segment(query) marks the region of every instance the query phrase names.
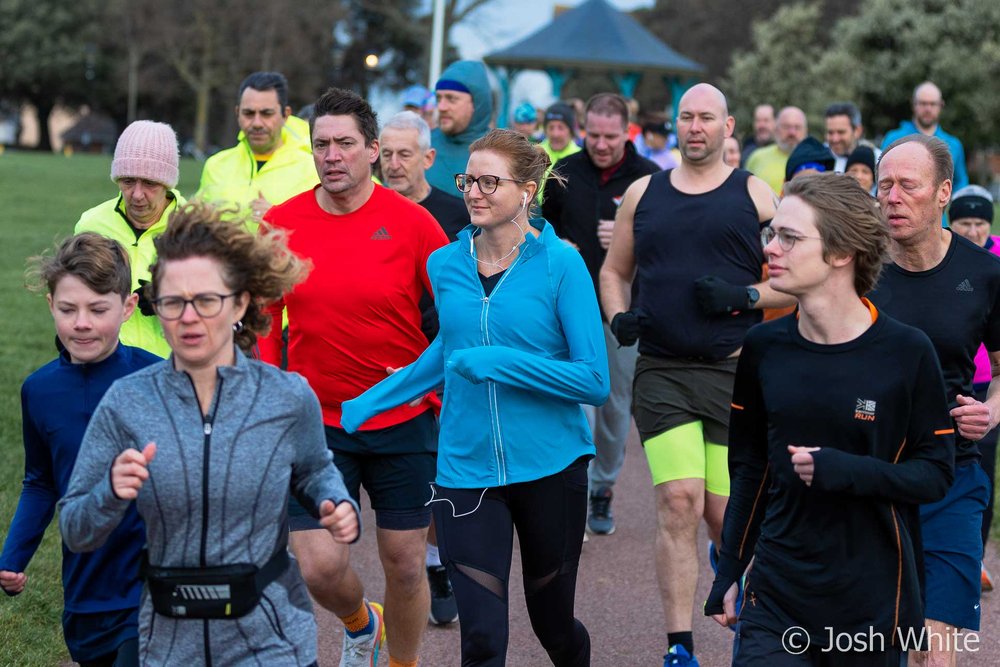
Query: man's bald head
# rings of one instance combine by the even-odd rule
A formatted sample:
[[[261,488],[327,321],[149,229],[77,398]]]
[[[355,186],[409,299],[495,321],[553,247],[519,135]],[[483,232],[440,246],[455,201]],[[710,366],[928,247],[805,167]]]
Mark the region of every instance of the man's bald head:
[[[782,152],[788,154],[804,139],[808,132],[806,116],[802,109],[794,106],[786,106],[778,113],[776,124],[776,142]]]
[[[933,82],[925,81],[914,89],[912,101],[915,124],[925,133],[932,133],[936,128],[944,103],[941,91]]]
[[[678,115],[684,107],[685,103],[697,99],[699,105],[707,104],[714,104],[718,113],[723,118],[729,116],[728,103],[724,93],[716,87],[707,83],[700,83],[693,86],[684,93],[678,105]]]
[[[725,137],[731,136],[735,120],[728,114],[728,105],[724,94],[717,88],[709,84],[702,83],[691,88],[682,97],[678,105],[678,113],[676,126],[678,143],[684,164],[713,165],[722,161],[722,153]]]

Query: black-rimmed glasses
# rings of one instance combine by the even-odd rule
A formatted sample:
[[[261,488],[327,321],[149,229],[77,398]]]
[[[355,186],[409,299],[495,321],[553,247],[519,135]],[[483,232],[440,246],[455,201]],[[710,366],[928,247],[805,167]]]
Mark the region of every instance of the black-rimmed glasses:
[[[466,193],[471,191],[473,184],[478,184],[481,193],[486,195],[492,194],[497,190],[500,181],[507,181],[517,183],[522,183],[525,181],[485,174],[477,178],[467,173],[459,173],[455,175],[455,182],[456,186],[461,192]]]
[[[786,252],[791,251],[797,241],[811,239],[822,240],[821,237],[804,236],[795,234],[785,229],[775,229],[769,225],[762,228],[760,233],[761,245],[765,247],[776,237],[782,250]]]
[[[179,296],[164,296],[151,301],[157,314],[161,319],[169,321],[177,320],[181,318],[187,305],[191,304],[197,314],[204,318],[210,318],[220,315],[225,299],[235,296],[240,293],[235,292],[228,294],[206,293],[197,294],[189,300]]]

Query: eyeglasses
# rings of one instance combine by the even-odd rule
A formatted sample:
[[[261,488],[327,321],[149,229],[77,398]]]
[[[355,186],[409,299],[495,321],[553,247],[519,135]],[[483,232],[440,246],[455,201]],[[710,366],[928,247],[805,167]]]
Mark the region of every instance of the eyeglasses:
[[[797,241],[811,239],[822,240],[821,237],[815,237],[799,235],[794,234],[785,229],[775,229],[769,225],[762,228],[760,236],[762,247],[766,247],[776,236],[782,250],[786,252],[791,251]]]
[[[485,174],[475,178],[471,174],[463,173],[455,174],[455,182],[456,186],[461,192],[466,193],[470,192],[474,183],[478,184],[481,194],[492,194],[497,190],[500,181],[507,181],[517,183],[524,183],[525,181]]]
[[[206,293],[198,294],[189,300],[178,296],[166,296],[152,300],[155,311],[161,319],[169,321],[177,320],[181,318],[188,304],[191,304],[197,314],[204,318],[210,318],[220,315],[225,299],[236,296],[238,292],[228,294]]]

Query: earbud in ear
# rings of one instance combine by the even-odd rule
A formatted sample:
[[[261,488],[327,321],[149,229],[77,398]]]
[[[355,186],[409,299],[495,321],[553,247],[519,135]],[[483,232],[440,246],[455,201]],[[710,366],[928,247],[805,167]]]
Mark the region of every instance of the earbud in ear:
[[[524,193],[522,199],[522,207],[527,205],[528,195],[527,193]]]

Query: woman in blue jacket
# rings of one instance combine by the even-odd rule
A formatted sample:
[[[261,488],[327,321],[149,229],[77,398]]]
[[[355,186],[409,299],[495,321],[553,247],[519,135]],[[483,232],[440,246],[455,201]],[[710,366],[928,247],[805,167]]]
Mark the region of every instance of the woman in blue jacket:
[[[504,665],[508,633],[507,591],[514,528],[519,537],[527,606],[532,627],[555,665],[588,665],[590,653],[589,634],[573,614],[575,584],[586,515],[587,491],[586,465],[595,449],[580,403],[601,405],[609,392],[607,360],[600,315],[591,279],[578,252],[557,237],[552,227],[541,218],[529,219],[529,208],[550,160],[523,136],[508,130],[494,130],[471,145],[467,173],[455,175],[456,186],[463,192],[472,223],[455,242],[433,253],[427,263],[441,325],[439,336],[415,362],[343,406],[343,426],[350,433],[375,414],[414,399],[444,383],[437,477],[432,499],[441,554],[453,584],[461,618],[462,665]]]

